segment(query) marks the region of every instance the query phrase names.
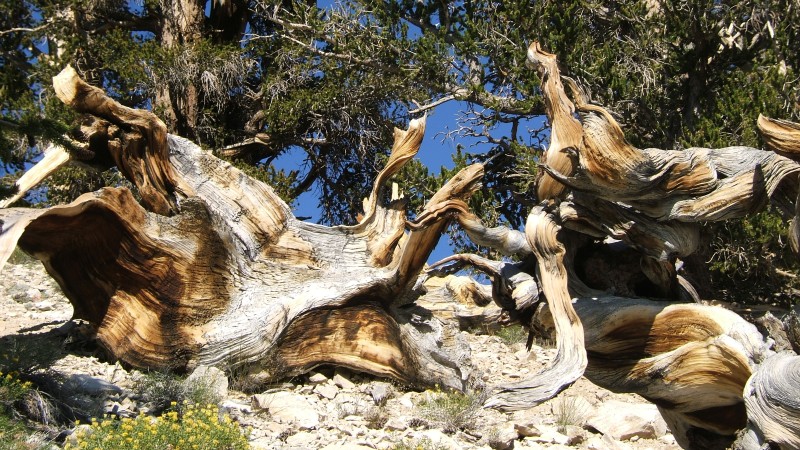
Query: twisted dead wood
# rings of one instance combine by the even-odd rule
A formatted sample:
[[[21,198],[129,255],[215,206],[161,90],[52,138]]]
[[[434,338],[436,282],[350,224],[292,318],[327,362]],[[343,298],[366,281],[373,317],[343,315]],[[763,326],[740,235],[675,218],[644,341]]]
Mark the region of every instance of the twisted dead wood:
[[[482,176],[482,165],[467,167],[434,196],[419,216],[426,218],[408,233],[402,199],[394,198],[384,206],[380,193],[387,179],[418,151],[424,129],[424,119],[410,122],[409,130],[397,130],[392,154],[365,204],[365,218],[355,226],[327,227],[298,221],[272,189],[184,139],[165,134],[163,125],[149,112],[125,108],[84,83],[69,68],[56,79],[61,98],[77,109],[117,127],[110,133],[90,140],[89,149],[99,157],[109,153],[138,188],[145,206],[140,206],[126,188],[109,188],[82,196],[71,204],[42,210],[0,209],[0,266],[15,244],[40,259],[74,305],[75,316],[95,326],[97,339],[112,356],[136,367],[185,370],[200,364],[297,374],[322,364],[336,364],[394,378],[413,385],[441,385],[464,390],[470,375],[468,349],[455,328],[446,326],[421,308],[403,304],[427,258],[450,219],[449,208],[463,204]]]

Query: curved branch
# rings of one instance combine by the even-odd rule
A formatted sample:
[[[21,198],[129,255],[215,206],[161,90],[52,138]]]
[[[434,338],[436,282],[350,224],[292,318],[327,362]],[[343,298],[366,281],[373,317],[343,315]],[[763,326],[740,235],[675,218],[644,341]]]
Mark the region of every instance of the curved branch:
[[[479,163],[468,166],[460,171],[432,196],[418,217],[416,223],[407,223],[411,231],[403,245],[396,270],[403,286],[412,281],[423,268],[428,257],[435,247],[443,232],[449,224],[450,212],[455,211],[462,213],[469,210],[464,201],[479,187],[484,171],[484,165]]]
[[[566,151],[570,149],[578,149],[582,147],[582,131],[580,123],[574,117],[575,110],[574,106],[565,93],[561,80],[556,55],[544,51],[538,42],[533,42],[528,49],[527,56],[528,60],[537,70],[542,80],[542,88],[547,116],[551,126],[550,144],[542,160],[555,171],[568,177],[572,175],[575,169],[575,163]],[[564,186],[551,177],[545,175],[538,181],[537,194],[540,201],[562,196],[565,190]]]
[[[786,120],[769,118],[759,114],[757,122],[757,126],[764,140],[766,147],[782,155],[790,158],[796,161],[800,158],[800,124]]]
[[[520,264],[493,261],[473,254],[457,254],[443,259],[431,265],[426,271],[425,275],[418,282],[424,283],[429,276],[441,276],[454,273],[467,265],[487,274],[492,279],[492,300],[500,307],[517,317],[523,313],[528,320],[532,313],[531,309],[539,299],[539,289],[535,279],[521,268]],[[527,319],[523,323],[527,325]]]
[[[568,285],[568,273],[564,263],[566,251],[558,238],[560,227],[554,220],[552,213],[541,205],[532,210],[527,220],[525,233],[533,252],[537,259],[537,276],[554,320],[556,332],[558,353],[552,365],[531,379],[502,388],[487,401],[486,406],[507,410],[525,409],[555,396],[559,392],[570,385],[582,375],[587,363],[586,351],[584,345],[584,332],[581,321],[572,306]]]
[[[770,358],[761,364],[745,386],[744,391],[748,422],[744,440],[753,439],[758,445],[754,447],[743,446],[743,448],[762,448],[766,444],[775,444],[782,448],[800,448],[800,395],[800,356],[782,352]]]
[[[506,256],[517,255],[521,257],[532,254],[532,250],[526,238],[524,233],[502,226],[487,228],[478,217],[470,212],[458,214],[457,219],[459,223],[472,242],[478,245],[487,246],[497,251]]]
[[[10,197],[0,201],[0,208],[5,208],[23,197],[28,191],[36,186],[46,178],[61,167],[67,164],[71,159],[70,153],[62,147],[57,145],[50,145],[44,152],[44,157],[18,179],[15,184],[17,188],[17,192]]]
[[[164,123],[149,111],[131,109],[120,104],[108,97],[101,89],[91,86],[82,80],[70,65],[52,79],[56,94],[61,101],[79,112],[88,113],[106,120],[120,128],[121,136],[110,136],[107,147],[121,173],[139,189],[143,202],[148,209],[162,215],[172,214],[178,211],[178,200],[175,194],[192,195],[188,192],[184,192],[168,160],[167,130]]]

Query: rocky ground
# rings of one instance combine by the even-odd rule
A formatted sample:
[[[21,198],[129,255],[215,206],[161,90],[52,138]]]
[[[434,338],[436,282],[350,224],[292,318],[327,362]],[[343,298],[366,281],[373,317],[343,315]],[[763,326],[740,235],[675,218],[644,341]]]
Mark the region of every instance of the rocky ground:
[[[592,449],[678,449],[654,406],[636,395],[610,393],[583,378],[553,400],[528,410],[506,413],[476,407],[482,399],[480,393],[462,397],[432,391],[416,392],[368,375],[324,368],[302,377],[259,388],[255,393],[243,393],[244,382],[217,374],[212,367],[204,377],[223,395],[221,405],[241,425],[249,428],[252,447],[268,449],[508,449],[569,448]],[[71,321],[71,306],[38,263],[28,262],[7,265],[0,276],[0,365],[34,372],[36,383],[76,416],[135,415],[154,406],[142,393],[140,380],[149,376],[104,359],[97,348],[82,334],[82,325]],[[546,366],[554,356],[554,350],[535,346],[530,353],[510,334],[490,336],[464,332],[483,381],[493,384],[522,379]],[[70,434],[69,424],[51,425],[64,436]]]

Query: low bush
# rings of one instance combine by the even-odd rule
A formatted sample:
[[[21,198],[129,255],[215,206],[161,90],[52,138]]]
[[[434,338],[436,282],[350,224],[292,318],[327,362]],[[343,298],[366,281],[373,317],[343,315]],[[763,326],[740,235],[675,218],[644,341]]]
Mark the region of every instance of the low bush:
[[[187,404],[180,415],[177,410],[170,411],[159,417],[141,415],[135,418],[124,418],[120,420],[107,419],[99,421],[94,420],[88,428],[76,432],[75,438],[65,445],[65,450],[76,449],[157,450],[169,449],[178,450],[231,450],[250,449],[247,434],[227,415],[221,415],[217,406],[211,405],[203,407]],[[178,404],[172,404],[172,408],[177,409]]]
[[[31,383],[21,381],[15,373],[4,373],[0,370],[0,450],[28,450],[38,448],[40,445],[30,439],[32,434],[22,421],[20,416],[14,407],[25,401],[26,396],[32,391]]]
[[[188,384],[185,379],[174,374],[162,372],[151,372],[137,380],[134,390],[152,405],[151,414],[158,414],[170,408],[174,404],[180,410],[186,404],[201,405],[218,403],[222,400],[211,385],[209,380],[201,377]]]
[[[529,331],[519,324],[512,324],[499,329],[496,334],[505,344],[509,346],[520,343],[525,343],[527,340]]]
[[[488,394],[484,389],[470,392],[464,393],[454,391],[450,392],[435,391],[419,404],[421,418],[436,427],[447,433],[451,433],[468,428],[474,424],[474,420],[482,408]]]

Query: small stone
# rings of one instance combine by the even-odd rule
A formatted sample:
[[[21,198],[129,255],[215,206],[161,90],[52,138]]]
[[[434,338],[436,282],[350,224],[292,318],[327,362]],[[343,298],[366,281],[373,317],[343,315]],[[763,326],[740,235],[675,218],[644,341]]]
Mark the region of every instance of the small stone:
[[[562,431],[563,434],[567,436],[568,440],[566,445],[574,446],[583,443],[588,438],[587,431],[580,427],[575,425],[567,425]]]
[[[117,415],[121,409],[121,404],[117,402],[107,401],[105,402],[104,403],[104,414],[106,414]]]
[[[651,404],[626,403],[612,400],[603,403],[598,409],[595,415],[587,421],[588,425],[602,433],[608,435],[618,440],[628,440],[636,436],[646,439],[656,439],[666,434],[667,427],[656,406]]]
[[[480,361],[493,360],[497,358],[497,354],[493,352],[485,351],[480,351],[482,352],[477,352],[474,356],[475,361]]]
[[[509,378],[520,378],[520,375],[517,370],[513,369],[504,369],[501,371],[501,375],[502,375]]]
[[[619,441],[615,439],[610,435],[604,434],[601,439],[602,444],[604,444],[604,449],[613,450],[631,450],[632,448],[630,445]]]
[[[310,432],[302,431],[290,436],[286,440],[286,444],[292,446],[296,446],[300,447],[311,448],[310,444],[314,442],[316,438],[315,434]]]
[[[434,429],[426,430],[419,433],[420,438],[429,440],[434,447],[438,449],[459,450],[463,447],[456,442],[456,441],[442,431]]]
[[[517,433],[520,437],[531,437],[540,436],[542,433],[540,429],[536,425],[532,424],[521,424],[517,423],[519,424],[514,424],[514,428]]]
[[[272,436],[277,437],[284,436],[288,436],[294,432],[292,424],[283,424],[271,421],[258,427],[264,432],[266,436]]]
[[[515,443],[519,436],[514,426],[510,424],[507,424],[501,428],[496,429],[489,433],[486,433],[486,437],[484,439],[485,443],[494,450],[510,450],[514,448]]]
[[[129,398],[127,397],[120,402],[121,406],[124,410],[127,410],[133,412],[137,410],[138,409],[136,403]]]
[[[263,437],[259,437],[248,442],[250,448],[257,450],[273,450],[275,447],[274,440],[271,438]]]
[[[391,394],[391,384],[384,382],[373,382],[369,389],[369,393],[373,399],[376,405],[380,406],[386,403],[389,398]]]
[[[522,362],[531,362],[536,361],[537,357],[535,352],[529,351],[524,349],[513,353],[516,359]]]
[[[217,403],[226,397],[228,393],[228,380],[224,372],[216,367],[200,365],[188,376],[184,382],[184,386],[188,389],[208,389],[211,398],[206,400]]]
[[[384,425],[384,429],[391,431],[403,431],[408,429],[408,420],[404,417],[390,417]]]
[[[411,409],[415,406],[411,397],[411,393],[406,393],[398,399],[399,404],[407,409]]]
[[[267,410],[273,419],[285,423],[294,423],[302,430],[309,430],[317,428],[320,422],[319,414],[314,409],[304,396],[289,392],[276,392],[265,394],[257,394],[253,396],[253,403],[254,407]]]
[[[41,294],[38,290],[23,283],[16,283],[7,289],[7,294],[14,300],[19,303],[27,303],[32,301],[41,300]]]
[[[534,442],[541,443],[548,443],[553,444],[568,445],[569,437],[564,434],[560,432],[554,427],[546,426],[548,427],[542,426],[540,429],[542,433],[538,436],[534,436],[527,439],[526,438],[526,442],[529,439]]]
[[[314,392],[323,398],[330,400],[334,399],[338,393],[338,389],[336,385],[326,384],[319,384],[314,388]]]
[[[676,441],[674,436],[670,433],[669,433],[657,439],[660,441],[668,445],[676,445]]]
[[[342,444],[330,444],[322,448],[321,450],[373,450],[374,447],[358,444],[344,443]]]
[[[87,436],[92,435],[93,431],[91,426],[87,424],[83,424],[76,426],[66,438],[64,441],[72,446],[77,447],[78,445],[78,438],[81,436]]]
[[[52,303],[48,301],[38,301],[34,303],[34,308],[39,311],[51,311],[55,308],[54,307]]]
[[[336,372],[332,380],[335,385],[342,389],[355,389],[355,384],[348,379],[342,375]]]
[[[252,410],[251,406],[231,400],[227,399],[220,404],[220,406],[224,412],[236,411],[247,414],[251,414]]]
[[[313,374],[308,378],[309,383],[316,384],[324,383],[329,380],[328,379],[324,374],[318,372]]]

